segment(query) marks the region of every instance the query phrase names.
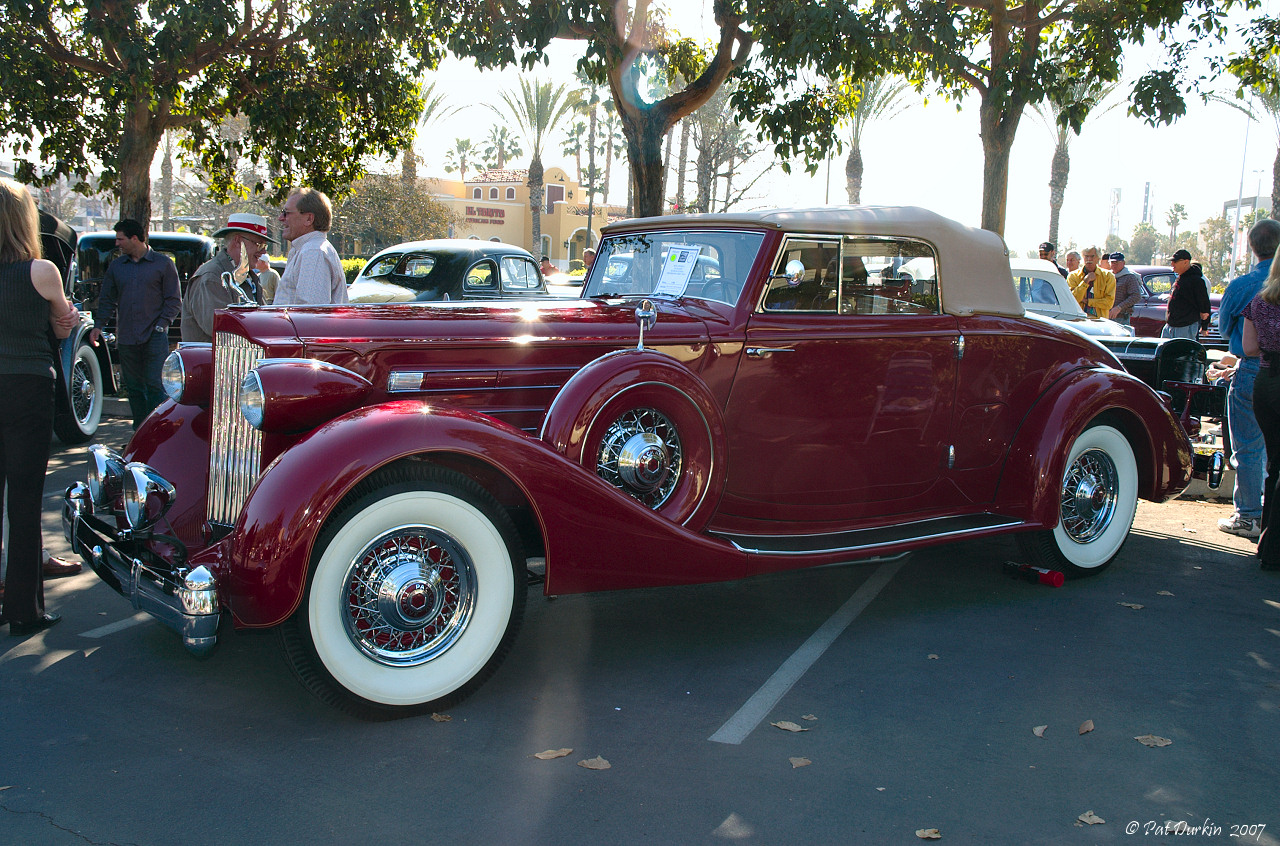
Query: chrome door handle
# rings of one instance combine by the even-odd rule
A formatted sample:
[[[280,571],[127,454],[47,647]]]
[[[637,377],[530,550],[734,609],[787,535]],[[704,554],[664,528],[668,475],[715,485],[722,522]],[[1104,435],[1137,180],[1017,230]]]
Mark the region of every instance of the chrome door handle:
[[[792,348],[749,347],[745,350],[748,357],[759,358],[767,357],[773,353],[784,352],[789,352],[796,351]]]

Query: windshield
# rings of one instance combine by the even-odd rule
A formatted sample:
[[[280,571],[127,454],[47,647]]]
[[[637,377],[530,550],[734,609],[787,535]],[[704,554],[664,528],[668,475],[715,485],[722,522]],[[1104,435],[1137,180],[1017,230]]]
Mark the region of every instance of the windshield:
[[[737,298],[764,240],[764,233],[715,230],[663,230],[610,237],[602,241],[583,292],[585,297],[629,297],[633,296],[696,297],[733,304]]]

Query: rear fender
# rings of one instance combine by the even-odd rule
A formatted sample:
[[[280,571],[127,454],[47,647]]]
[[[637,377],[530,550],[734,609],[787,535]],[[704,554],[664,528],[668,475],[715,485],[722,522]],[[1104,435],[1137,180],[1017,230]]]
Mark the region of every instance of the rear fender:
[[[379,468],[400,460],[436,461],[460,468],[481,463],[510,482],[527,504],[545,545],[546,594],[702,582],[743,577],[746,571],[745,555],[723,542],[693,533],[662,518],[536,439],[482,414],[406,400],[358,409],[315,430],[277,458],[265,471],[247,500],[233,535],[235,547],[226,553],[214,547],[208,553],[228,560],[217,564],[226,575],[227,600],[239,626],[275,626],[293,613],[303,595],[315,538],[349,492],[363,479]]]
[[[1133,448],[1139,476],[1139,496],[1160,503],[1180,493],[1191,480],[1192,447],[1183,429],[1154,391],[1133,376],[1108,369],[1077,370],[1052,386],[1024,418],[1013,441],[996,497],[1000,510],[1023,517],[1031,525],[1048,528],[1058,525],[1060,506],[1058,495],[1069,446],[1087,426],[1100,418],[1124,434]]]

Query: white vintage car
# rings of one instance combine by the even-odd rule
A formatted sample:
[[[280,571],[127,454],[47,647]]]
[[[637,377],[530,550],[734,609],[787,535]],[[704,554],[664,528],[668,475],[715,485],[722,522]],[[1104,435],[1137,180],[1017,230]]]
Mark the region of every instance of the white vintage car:
[[[1124,325],[1109,319],[1088,317],[1074,297],[1066,280],[1057,270],[1053,263],[1038,259],[1020,259],[1011,257],[1010,263],[1014,284],[1025,309],[1064,322],[1071,327],[1088,335],[1098,337],[1124,337],[1132,335],[1132,331]]]

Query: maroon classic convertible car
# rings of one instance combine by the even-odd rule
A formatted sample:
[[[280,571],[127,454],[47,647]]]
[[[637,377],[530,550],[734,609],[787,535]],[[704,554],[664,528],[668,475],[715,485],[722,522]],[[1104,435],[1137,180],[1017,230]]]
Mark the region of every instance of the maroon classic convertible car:
[[[456,703],[492,674],[510,647],[523,615],[529,558],[544,558],[546,594],[709,582],[795,568],[892,557],[962,538],[1017,532],[1029,561],[1075,575],[1099,572],[1113,560],[1130,531],[1138,497],[1161,502],[1182,490],[1190,478],[1191,444],[1160,396],[1089,338],[1022,311],[1001,238],[914,208],[852,207],[633,220],[606,229],[582,299],[246,309],[218,313],[213,345],[183,345],[165,365],[170,398],[140,428],[124,456],[94,446],[88,484],[69,488],[63,509],[66,537],[112,587],[181,633],[189,650],[208,652],[225,617],[237,628],[277,627],[297,677],[323,700],[365,717],[399,716]],[[898,273],[905,262],[932,258],[937,278],[922,281]]]

